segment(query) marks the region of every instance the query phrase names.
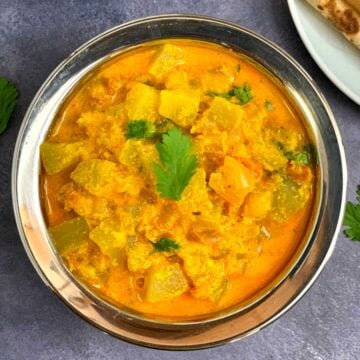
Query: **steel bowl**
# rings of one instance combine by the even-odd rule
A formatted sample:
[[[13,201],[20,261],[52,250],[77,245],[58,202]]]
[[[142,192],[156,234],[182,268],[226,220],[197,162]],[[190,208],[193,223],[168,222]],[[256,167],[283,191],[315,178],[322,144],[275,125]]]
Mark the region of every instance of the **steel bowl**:
[[[30,105],[20,129],[13,157],[12,178],[13,206],[18,229],[25,249],[34,267],[46,285],[71,309],[93,325],[117,337],[140,345],[169,349],[195,349],[209,347],[235,341],[257,332],[281,316],[301,299],[317,278],[334,249],[344,210],[347,179],[346,163],[341,137],[334,117],[324,97],[312,79],[296,61],[277,46],[261,36],[238,25],[213,18],[191,15],[164,15],[140,19],[117,26],[95,37],[76,50],[51,73],[38,92]],[[254,300],[241,307],[231,309],[208,318],[189,321],[164,321],[143,316],[112,305],[99,297],[73,277],[67,269],[50,241],[41,207],[39,188],[40,159],[39,146],[45,138],[56,113],[64,100],[84,76],[100,64],[115,56],[120,52],[153,40],[173,37],[198,39],[222,44],[244,54],[255,61],[285,86],[289,96],[302,114],[308,132],[316,146],[318,155],[316,197],[315,205],[307,231],[293,260],[277,279]]]

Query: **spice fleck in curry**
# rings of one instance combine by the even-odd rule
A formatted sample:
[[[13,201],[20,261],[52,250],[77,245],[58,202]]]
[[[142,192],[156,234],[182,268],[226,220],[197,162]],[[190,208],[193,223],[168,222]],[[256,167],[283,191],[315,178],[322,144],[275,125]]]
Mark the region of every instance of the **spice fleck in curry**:
[[[158,316],[170,319],[203,316],[246,302],[271,283],[290,262],[304,235],[313,205],[315,168],[314,153],[300,118],[280,85],[258,66],[231,49],[198,41],[178,39],[151,43],[118,55],[95,70],[77,87],[60,109],[46,140],[41,146],[43,203],[50,234],[55,246],[73,275],[103,298],[118,306],[128,308],[150,316]]]

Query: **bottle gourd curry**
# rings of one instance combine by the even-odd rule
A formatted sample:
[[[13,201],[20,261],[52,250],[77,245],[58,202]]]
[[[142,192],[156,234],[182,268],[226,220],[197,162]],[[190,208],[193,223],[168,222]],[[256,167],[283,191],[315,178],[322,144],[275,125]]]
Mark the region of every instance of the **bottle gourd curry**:
[[[316,157],[300,117],[278,82],[248,58],[226,47],[195,40],[169,39],[151,43],[120,53],[89,74],[68,97],[58,112],[54,123],[40,149],[43,168],[41,175],[42,202],[45,216],[54,245],[72,274],[100,297],[120,308],[165,319],[188,319],[206,316],[247,302],[269,285],[289,263],[304,236],[313,206]]]

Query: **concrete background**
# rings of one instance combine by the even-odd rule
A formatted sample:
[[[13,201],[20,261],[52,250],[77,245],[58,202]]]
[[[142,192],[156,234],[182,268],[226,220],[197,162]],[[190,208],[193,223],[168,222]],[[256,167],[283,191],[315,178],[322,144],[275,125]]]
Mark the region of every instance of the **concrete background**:
[[[356,185],[360,183],[359,144],[360,134],[360,107],[344,96],[325,76],[311,58],[300,40],[292,21],[285,1],[247,0],[208,1],[164,0],[99,1],[0,0],[0,74],[14,81],[20,89],[21,97],[8,130],[0,138],[0,359],[132,359],[197,359],[210,358],[214,360],[251,359],[360,359],[360,243],[353,243],[340,234],[334,254],[319,279],[309,292],[295,307],[279,320],[261,332],[237,343],[208,350],[189,352],[169,352],[143,348],[117,340],[94,328],[75,315],[58,300],[43,284],[27,258],[16,229],[12,209],[10,189],[10,176],[12,153],[18,130],[27,107],[41,84],[60,61],[81,44],[97,34],[115,25],[139,17],[164,13],[187,12],[210,15],[234,21],[267,37],[282,47],[297,59],[313,77],[323,91],[334,112],[341,130],[346,150],[349,172],[349,198],[354,199]]]

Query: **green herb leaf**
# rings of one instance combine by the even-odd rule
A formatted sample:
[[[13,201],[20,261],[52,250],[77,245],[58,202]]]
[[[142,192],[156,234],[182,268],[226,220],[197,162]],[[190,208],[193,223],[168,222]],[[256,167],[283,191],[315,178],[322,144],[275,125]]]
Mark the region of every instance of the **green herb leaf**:
[[[278,141],[275,143],[279,149],[280,150],[284,150],[285,146],[282,142]]]
[[[240,72],[241,68],[241,66],[242,65],[238,64],[236,66],[236,71],[239,72]]]
[[[154,163],[154,169],[157,180],[157,189],[163,197],[175,200],[180,200],[182,192],[189,183],[190,179],[194,175],[197,164],[197,160],[195,156],[190,154],[192,147],[189,136],[182,134],[181,130],[177,128],[173,128],[167,133],[162,136],[162,143],[155,144],[157,148],[162,164]]]
[[[309,165],[310,163],[309,154],[307,152],[303,151],[301,152],[299,152],[294,155],[294,160],[297,165]]]
[[[19,93],[15,85],[11,83],[5,78],[0,76],[0,134],[4,132],[6,128],[12,113],[15,107]]]
[[[218,93],[213,91],[210,91],[206,94],[209,96],[214,97],[216,96],[221,97],[228,100],[233,96],[228,93]]]
[[[155,243],[152,243],[154,250],[150,253],[161,252],[171,252],[179,249],[180,247],[180,245],[175,241],[165,237],[163,237]]]
[[[206,94],[213,97],[216,96],[229,100],[233,97],[235,97],[240,105],[244,105],[250,101],[253,97],[251,89],[249,85],[250,84],[244,83],[243,86],[237,87],[232,88],[229,92],[225,93],[219,93],[212,91],[210,91]]]
[[[318,164],[319,164],[319,160],[317,151],[313,143],[310,143],[303,146],[303,150],[308,154],[309,159],[309,163]]]
[[[315,148],[312,144],[308,144],[303,146],[302,151],[295,152],[286,150],[284,144],[277,142],[276,144],[280,150],[282,150],[286,158],[293,161],[298,165],[310,165],[313,163],[317,163],[316,152]]]
[[[309,165],[310,163],[309,155],[308,153],[304,151],[296,152],[295,153],[292,151],[285,151],[284,154],[288,160],[292,160],[298,165]]]
[[[291,151],[284,151],[284,153],[285,157],[289,160],[293,160],[294,158],[294,153]]]
[[[274,107],[272,103],[267,100],[265,100],[264,104],[266,108],[270,111],[273,111],[274,109]]]
[[[348,229],[345,229],[344,232],[347,237],[354,241],[359,241],[360,243],[360,185],[359,185],[356,192],[357,194],[357,204],[351,202],[347,202],[343,224],[343,225],[348,227]]]
[[[156,137],[157,135],[155,125],[151,122],[143,119],[141,120],[133,120],[127,123],[126,128],[126,133],[125,135],[127,139],[134,138],[141,138],[150,139]]]
[[[229,93],[229,95],[235,96],[237,99],[240,105],[244,105],[250,101],[253,97],[251,89],[249,85],[250,84],[244,83],[244,85],[240,87],[236,87],[232,89]]]

